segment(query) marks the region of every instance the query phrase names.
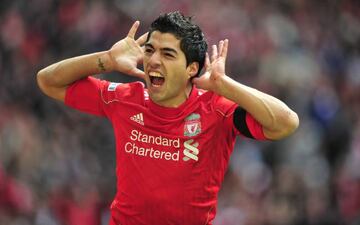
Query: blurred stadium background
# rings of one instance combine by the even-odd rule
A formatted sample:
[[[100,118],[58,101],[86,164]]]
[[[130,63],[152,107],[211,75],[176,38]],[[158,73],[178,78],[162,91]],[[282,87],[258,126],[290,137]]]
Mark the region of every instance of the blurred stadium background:
[[[81,54],[108,49],[119,39],[123,38],[134,20],[142,21],[140,32],[145,32],[150,22],[162,12],[178,10],[193,17],[201,25],[210,45],[225,37],[231,41],[227,65],[227,73],[238,81],[271,94],[283,100],[299,114],[301,124],[297,132],[286,140],[272,143],[266,142],[261,143],[239,137],[219,198],[218,213],[214,225],[354,225],[360,223],[360,0],[215,0],[202,1],[182,0],[108,0],[104,1],[68,0],[1,0],[0,5],[0,225],[106,225],[109,215],[108,207],[115,192],[114,157],[114,140],[111,125],[104,119],[81,114],[47,98],[37,89],[35,77],[38,70],[56,61]],[[119,74],[110,74],[105,76],[109,80],[128,82],[129,78]]]

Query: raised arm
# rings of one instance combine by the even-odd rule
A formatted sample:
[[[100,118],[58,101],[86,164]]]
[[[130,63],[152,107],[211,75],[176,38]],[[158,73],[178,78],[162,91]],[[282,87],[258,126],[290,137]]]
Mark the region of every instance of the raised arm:
[[[146,40],[147,34],[145,34],[136,40],[134,38],[140,23],[137,20],[132,26],[126,38],[123,39],[118,42],[109,50],[66,59],[51,65],[39,71],[37,75],[37,82],[41,90],[48,96],[58,100],[64,102],[66,89],[69,85],[78,80],[94,74],[104,73],[113,71],[117,71],[142,78],[144,77],[144,72],[138,69],[137,64],[142,60],[143,54],[142,46]]]
[[[237,82],[226,75],[225,74],[225,64],[228,46],[228,40],[219,41],[219,48],[215,45],[212,46],[212,50],[211,63],[208,55],[206,59],[206,72],[200,78],[196,78],[192,81],[200,88],[212,91],[228,99],[233,101],[252,115],[263,127],[265,137],[272,140],[277,140],[285,137],[291,134],[297,129],[299,122],[297,114],[288,107],[285,103],[274,97],[252,88]]]

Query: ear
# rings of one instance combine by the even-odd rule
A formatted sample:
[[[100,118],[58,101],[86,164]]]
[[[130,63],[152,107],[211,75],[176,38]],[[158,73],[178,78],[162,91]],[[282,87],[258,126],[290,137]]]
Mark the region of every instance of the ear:
[[[187,66],[187,71],[189,75],[189,78],[193,77],[198,73],[199,67],[199,63],[197,62],[193,62]]]

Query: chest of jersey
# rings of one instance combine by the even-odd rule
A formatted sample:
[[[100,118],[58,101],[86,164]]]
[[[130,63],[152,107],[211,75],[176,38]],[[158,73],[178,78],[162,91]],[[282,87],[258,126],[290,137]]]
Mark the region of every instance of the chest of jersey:
[[[129,110],[125,113],[119,113],[114,119],[113,123],[118,146],[117,147],[118,154],[127,158],[129,157],[135,160],[156,161],[157,164],[169,162],[167,164],[191,164],[200,162],[200,156],[205,157],[206,153],[204,149],[209,147],[208,145],[215,137],[217,132],[215,121],[214,123],[210,115],[205,115],[200,111],[193,111],[182,117],[171,119],[165,119],[146,110],[139,112],[137,109]],[[207,152],[212,150],[208,149]]]

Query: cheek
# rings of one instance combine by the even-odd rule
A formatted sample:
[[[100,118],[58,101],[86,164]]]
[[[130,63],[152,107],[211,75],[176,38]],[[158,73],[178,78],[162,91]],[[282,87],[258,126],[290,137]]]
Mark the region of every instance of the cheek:
[[[186,86],[187,81],[187,77],[185,73],[185,71],[175,71],[175,73],[173,75],[171,80],[171,84],[174,88],[175,89],[181,89],[185,87],[183,86]]]
[[[181,64],[177,64],[175,65],[171,65],[173,66],[169,67],[170,71],[172,71],[172,79],[175,84],[180,86],[180,84],[186,83],[186,82],[188,78],[186,67],[185,65]]]

